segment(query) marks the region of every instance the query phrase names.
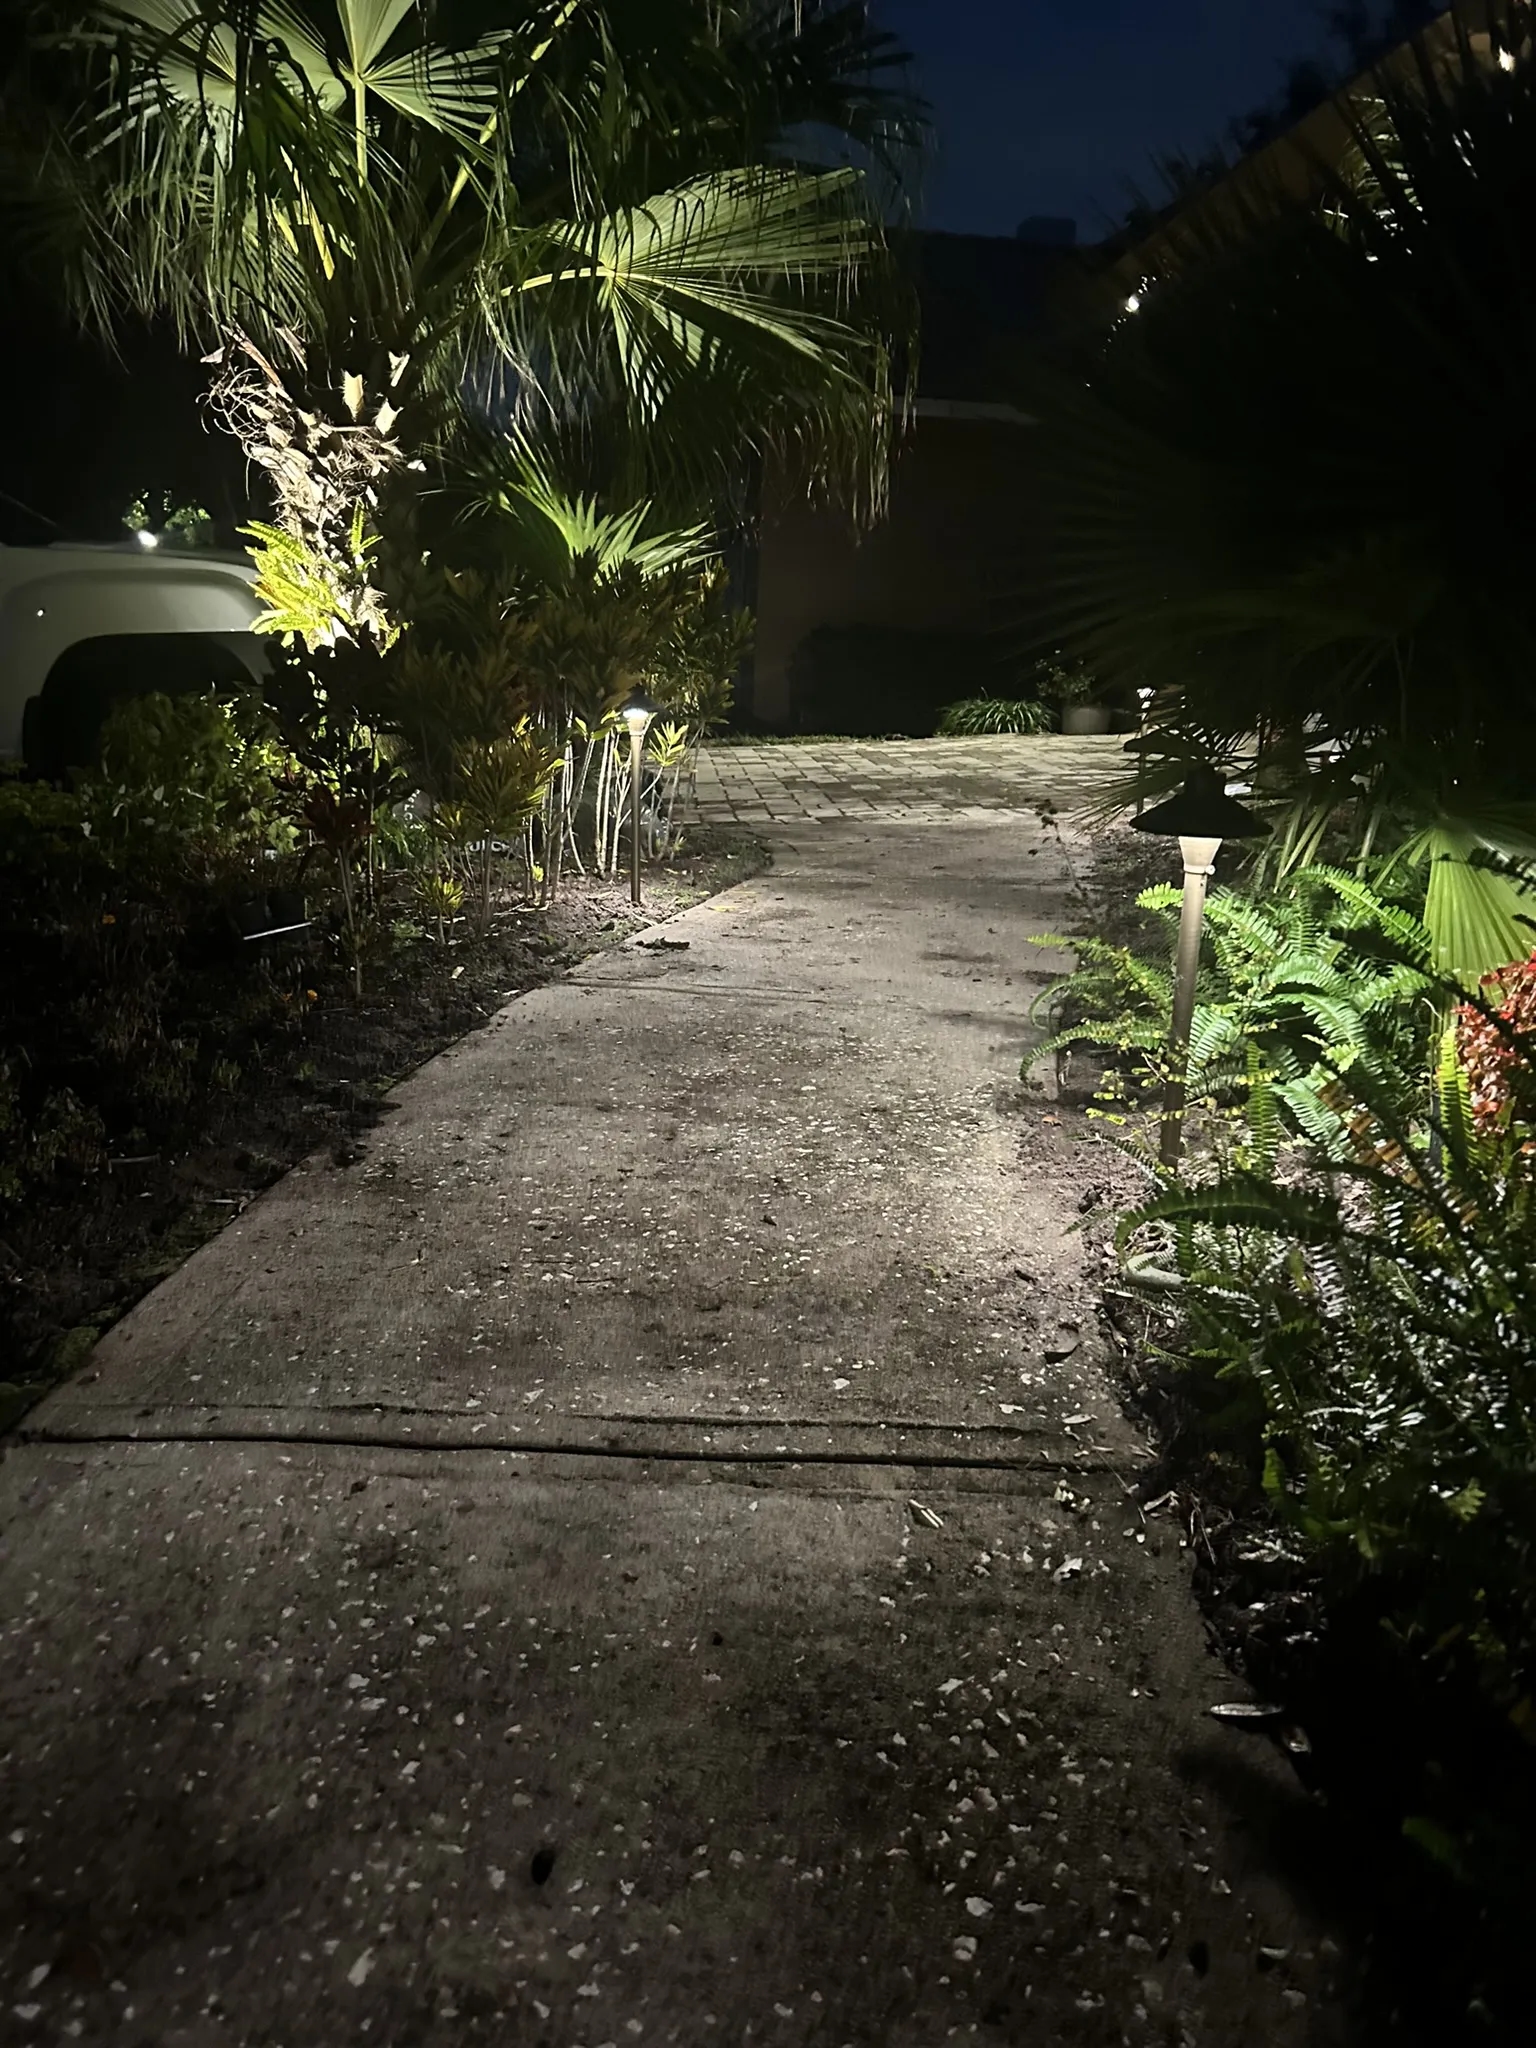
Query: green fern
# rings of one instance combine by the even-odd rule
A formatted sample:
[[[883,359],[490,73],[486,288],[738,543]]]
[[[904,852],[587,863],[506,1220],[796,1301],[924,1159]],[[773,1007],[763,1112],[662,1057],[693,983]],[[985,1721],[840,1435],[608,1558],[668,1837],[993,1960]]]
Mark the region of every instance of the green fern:
[[[1458,1642],[1498,1701],[1513,1708],[1536,1687],[1536,1266],[1530,1258],[1536,1211],[1529,1128],[1488,1133],[1476,1127],[1453,1033],[1441,1032],[1432,1071],[1378,1075],[1362,1062],[1332,1083],[1332,1102],[1310,1122],[1290,1082],[1275,1087],[1311,1145],[1300,1180],[1276,1184],[1271,1081],[1253,1056],[1246,1101],[1247,1151],[1207,1185],[1171,1184],[1120,1222],[1117,1240],[1126,1278],[1180,1304],[1180,1331],[1163,1349],[1202,1385],[1219,1382],[1238,1413],[1245,1388],[1260,1410],[1254,1469],[1272,1503],[1335,1573],[1389,1573],[1401,1591],[1397,1626],[1426,1650]],[[1528,1064],[1536,1049],[1522,1040],[1514,1052]]]
[[[1337,1117],[1327,1106],[1336,1076],[1357,1069],[1379,1078],[1400,1069],[1422,1072],[1439,989],[1430,967],[1431,945],[1423,924],[1343,870],[1323,866],[1297,870],[1262,901],[1234,889],[1213,890],[1206,909],[1204,953],[1189,1041],[1187,1086],[1191,1100],[1260,1119],[1260,1134],[1247,1136],[1271,1157],[1282,1132],[1337,1152],[1344,1143]],[[1048,1010],[1054,1028],[1030,1061],[1088,1044],[1116,1056],[1133,1090],[1160,1088],[1173,999],[1173,976],[1164,962],[1092,937],[1075,942],[1052,936],[1035,943],[1077,949],[1079,966],[1038,997],[1032,1015]],[[1163,923],[1171,956],[1183,897],[1176,887],[1160,883],[1140,892],[1138,907]]]

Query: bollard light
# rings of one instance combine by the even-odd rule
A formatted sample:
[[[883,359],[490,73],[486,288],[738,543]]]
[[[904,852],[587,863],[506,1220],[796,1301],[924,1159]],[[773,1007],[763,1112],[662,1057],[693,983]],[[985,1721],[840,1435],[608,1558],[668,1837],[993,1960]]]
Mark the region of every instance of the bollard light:
[[[1134,829],[1160,836],[1178,837],[1184,870],[1183,893],[1175,965],[1175,989],[1169,1040],[1170,1073],[1165,1095],[1159,1152],[1163,1165],[1176,1167],[1182,1152],[1186,1102],[1189,1041],[1194,1008],[1203,919],[1208,885],[1221,844],[1227,839],[1267,836],[1269,827],[1226,793],[1225,778],[1218,770],[1203,768],[1192,773],[1179,794],[1133,819]]]
[[[631,737],[631,886],[632,904],[641,905],[641,796],[643,745],[646,733],[653,719],[662,708],[638,685],[627,695],[620,710]]]

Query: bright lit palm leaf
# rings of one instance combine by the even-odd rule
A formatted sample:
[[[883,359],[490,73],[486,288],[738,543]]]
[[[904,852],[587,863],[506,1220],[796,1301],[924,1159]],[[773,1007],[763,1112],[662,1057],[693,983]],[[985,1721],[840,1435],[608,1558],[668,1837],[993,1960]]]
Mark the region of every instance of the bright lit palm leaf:
[[[627,13],[594,0],[521,0],[505,26],[462,48],[441,40],[439,15],[417,0],[218,0],[109,0],[72,51],[95,81],[89,114],[72,131],[85,217],[77,296],[104,322],[122,305],[172,317],[202,344],[243,330],[269,351],[289,332],[302,342],[315,403],[349,371],[376,380],[382,355],[409,357],[411,385],[457,403],[467,372],[500,359],[518,420],[617,402],[661,469],[716,464],[775,437],[819,437],[878,465],[890,411],[885,341],[891,317],[866,286],[885,266],[885,240],[859,172],[813,173],[771,161],[780,139],[755,124],[815,106],[814,67],[793,68],[797,10],[744,0],[736,8],[678,5],[665,38],[648,50]],[[823,44],[834,57],[875,48],[842,8]],[[828,108],[842,95],[875,134],[877,100],[829,82]],[[652,159],[669,182],[632,190]],[[654,133],[639,116],[651,105],[664,120]],[[693,34],[700,62],[675,44]]]
[[[697,571],[718,552],[710,527],[701,523],[674,529],[657,529],[650,501],[642,501],[617,512],[604,512],[594,494],[566,491],[531,451],[503,442],[482,464],[478,481],[483,503],[500,517],[508,557],[520,569],[550,589],[565,587],[580,567],[601,579],[631,568],[646,580],[678,570]]]
[[[680,378],[718,363],[723,349],[759,359],[773,353],[795,355],[838,379],[864,372],[868,345],[855,329],[803,295],[797,282],[846,279],[877,250],[875,230],[849,203],[857,183],[852,173],[804,174],[768,171],[707,179],[604,218],[585,231],[575,223],[549,231],[550,269],[507,286],[505,295],[524,307],[535,292],[595,303],[630,390],[643,414],[655,414]]]

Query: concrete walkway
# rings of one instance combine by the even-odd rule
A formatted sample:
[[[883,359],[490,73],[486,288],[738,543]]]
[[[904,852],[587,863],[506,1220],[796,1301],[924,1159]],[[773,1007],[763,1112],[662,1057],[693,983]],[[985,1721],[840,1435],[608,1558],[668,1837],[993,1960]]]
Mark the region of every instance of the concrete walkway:
[[[779,829],[774,870],[523,1000],[405,1084],[357,1165],[315,1159],[280,1183],[113,1331],[0,1466],[4,1544],[2,2008],[17,2040],[167,2048],[765,2043],[927,2048],[936,2043],[1291,2045],[1332,2039],[1315,1932],[1273,1868],[1272,1825],[1300,1804],[1269,1752],[1204,1716],[1233,1687],[1204,1652],[1172,1521],[1142,1518],[1126,1495],[1146,1454],[1105,1378],[1075,1215],[1099,1160],[1087,1125],[1018,1093],[1028,1002],[1051,963],[1023,942],[1075,910],[1060,837],[1026,808],[976,817],[963,787],[941,822],[831,820]]]

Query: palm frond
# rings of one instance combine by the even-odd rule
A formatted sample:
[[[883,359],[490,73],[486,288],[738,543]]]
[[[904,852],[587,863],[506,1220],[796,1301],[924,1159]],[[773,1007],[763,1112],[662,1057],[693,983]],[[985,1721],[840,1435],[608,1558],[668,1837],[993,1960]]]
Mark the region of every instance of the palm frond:
[[[300,336],[317,381],[308,399],[323,406],[346,372],[378,383],[386,360],[408,361],[408,431],[420,448],[457,411],[467,384],[498,387],[502,414],[541,434],[610,414],[623,419],[628,499],[652,496],[658,484],[710,499],[742,473],[744,455],[772,448],[820,450],[826,475],[867,506],[880,498],[895,399],[890,360],[911,332],[867,167],[810,167],[774,125],[798,106],[859,127],[872,151],[905,119],[893,94],[882,129],[878,90],[837,69],[862,54],[883,67],[893,51],[848,8],[681,7],[662,32],[604,0],[529,0],[476,40],[477,16],[400,0],[107,0],[85,29],[53,39],[48,61],[61,69],[46,188],[50,223],[76,211],[67,259],[76,306],[104,325],[124,306],[163,318],[205,349],[236,329],[270,348],[281,331]],[[772,59],[757,76],[747,66],[752,49]]]
[[[496,515],[510,559],[534,578],[552,588],[566,587],[579,569],[603,579],[627,567],[646,579],[703,568],[719,550],[711,528],[702,522],[671,529],[658,526],[650,500],[611,511],[603,509],[595,493],[568,490],[557,481],[549,462],[525,442],[505,438],[483,444],[471,471],[480,505]]]
[[[1469,985],[1528,952],[1536,922],[1536,892],[1523,875],[1477,859],[1482,848],[1468,829],[1442,824],[1428,827],[1405,844],[1399,855],[1405,865],[1428,864],[1424,920],[1431,936],[1434,963],[1440,971]]]

